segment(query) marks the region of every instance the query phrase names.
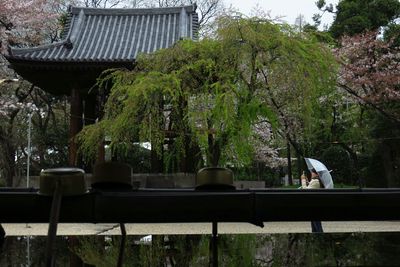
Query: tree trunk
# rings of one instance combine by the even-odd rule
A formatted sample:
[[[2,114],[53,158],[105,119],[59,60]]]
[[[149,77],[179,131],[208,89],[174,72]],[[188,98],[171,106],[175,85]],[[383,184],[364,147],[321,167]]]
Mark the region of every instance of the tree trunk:
[[[293,185],[292,173],[291,154],[291,148],[290,143],[291,142],[287,141],[287,153],[288,169],[288,179],[289,185]]]
[[[296,153],[296,157],[297,159],[296,163],[297,169],[296,178],[297,176],[299,180],[299,184],[301,184],[301,177],[303,169],[303,165],[301,161],[299,160],[303,158],[302,157],[298,152],[299,151],[294,152]]]
[[[4,152],[5,153],[4,158],[5,156],[5,166],[3,166],[3,171],[6,182],[6,186],[8,187],[12,187],[13,185],[13,179],[16,174],[15,152],[15,148],[12,144],[8,143],[9,144],[5,144],[5,148],[6,148]]]
[[[163,173],[163,158],[162,153],[163,155],[163,150],[161,147],[161,155],[158,153],[157,152],[155,148],[153,148],[153,147],[155,143],[152,142],[151,157],[151,172],[154,173]]]
[[[387,184],[388,187],[399,187],[400,185],[400,156],[398,150],[393,142],[386,142],[381,145],[380,149],[380,153],[382,160],[382,164],[384,171]]]
[[[360,177],[359,172],[358,156],[357,156],[356,152],[353,151],[353,149],[344,143],[339,143],[339,145],[343,148],[349,153],[353,163],[354,168],[353,179],[353,180],[358,181],[359,186],[360,188],[364,186],[365,182],[365,181],[362,180],[362,177]]]
[[[221,149],[217,143],[214,143],[211,155],[211,167],[216,167],[220,164],[219,163],[221,153]]]

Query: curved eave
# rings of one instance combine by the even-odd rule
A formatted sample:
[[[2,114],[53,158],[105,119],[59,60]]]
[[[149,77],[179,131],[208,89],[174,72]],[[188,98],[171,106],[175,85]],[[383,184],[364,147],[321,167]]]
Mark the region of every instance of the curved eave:
[[[69,95],[72,88],[80,90],[82,94],[87,94],[89,89],[94,85],[98,76],[105,70],[115,68],[123,68],[132,69],[135,63],[131,61],[112,61],[108,62],[104,61],[88,62],[66,62],[44,61],[40,61],[24,60],[8,57],[11,67],[21,76],[33,84],[41,88],[47,92],[57,95]]]
[[[82,70],[94,68],[102,68],[105,66],[115,65],[115,67],[124,67],[131,68],[135,60],[131,59],[127,60],[115,59],[93,60],[92,59],[72,60],[57,60],[35,59],[30,59],[25,57],[11,56],[4,56],[10,62],[12,67],[17,66],[22,66],[37,69],[46,69],[50,68],[61,69],[80,69]]]

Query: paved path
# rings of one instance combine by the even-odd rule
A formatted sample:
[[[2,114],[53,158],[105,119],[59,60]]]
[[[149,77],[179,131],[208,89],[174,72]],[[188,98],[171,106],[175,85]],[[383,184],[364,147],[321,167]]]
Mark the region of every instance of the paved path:
[[[266,222],[264,229],[247,223],[218,223],[218,230],[220,234],[247,234],[251,233],[258,234],[289,233],[311,233],[310,222]],[[128,235],[169,234],[211,234],[211,223],[172,223],[168,224],[162,223],[158,224],[126,224],[126,230]],[[345,222],[322,222],[325,233],[365,232],[400,232],[400,221],[347,221]],[[60,235],[120,235],[120,229],[118,224],[59,224],[57,234]],[[20,236],[33,235],[40,236],[47,235],[48,224],[2,224],[6,232],[7,236]]]

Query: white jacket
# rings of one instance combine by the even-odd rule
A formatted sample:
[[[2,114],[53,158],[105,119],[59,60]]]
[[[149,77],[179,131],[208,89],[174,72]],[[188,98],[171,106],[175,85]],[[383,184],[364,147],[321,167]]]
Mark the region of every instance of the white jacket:
[[[306,187],[302,187],[302,189],[317,189],[321,188],[320,183],[318,179],[311,179],[311,181],[309,183]]]

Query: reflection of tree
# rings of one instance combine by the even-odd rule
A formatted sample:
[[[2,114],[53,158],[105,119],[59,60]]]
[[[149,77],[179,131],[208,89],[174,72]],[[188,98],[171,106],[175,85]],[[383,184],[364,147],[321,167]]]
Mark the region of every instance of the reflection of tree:
[[[28,261],[27,256],[27,237],[23,237],[7,236],[5,242],[4,246],[0,252],[0,266],[27,266]],[[31,236],[29,245],[30,256],[30,260],[31,266],[45,266],[46,262],[45,252],[46,242],[46,237],[38,236]],[[68,240],[63,237],[57,237],[55,244],[55,266],[65,267],[69,266],[68,245]]]
[[[400,259],[399,233],[340,233],[335,234],[283,234],[261,235],[220,235],[219,250],[219,266],[237,267],[248,266],[252,267],[283,266],[396,266]],[[177,236],[153,236],[153,243],[138,243],[140,236],[128,236],[125,254],[124,266],[144,267],[155,266],[203,267],[208,265],[209,255],[209,235],[202,235],[188,236],[181,235]],[[79,237],[79,245],[73,249],[87,263],[98,267],[115,266],[118,258],[119,242],[119,236],[109,237],[101,236]],[[26,253],[26,237],[7,237],[5,245],[0,255],[0,266],[25,266],[27,262]],[[31,237],[30,248],[31,266],[44,266],[46,237]],[[56,241],[56,266],[70,266],[68,238],[58,237]]]
[[[207,266],[209,262],[209,236],[205,235],[161,235],[157,236],[153,235],[151,243],[144,243],[140,241],[140,237],[128,236],[127,241],[124,259],[124,266],[187,266],[200,267]],[[256,258],[257,247],[263,243],[263,239],[253,235],[221,235],[219,244],[220,254],[219,262],[221,266],[239,267],[244,266],[258,266]],[[115,266],[118,258],[119,244],[119,236],[105,237],[83,237],[79,238],[79,244],[75,250],[85,263],[94,265],[100,267]]]

